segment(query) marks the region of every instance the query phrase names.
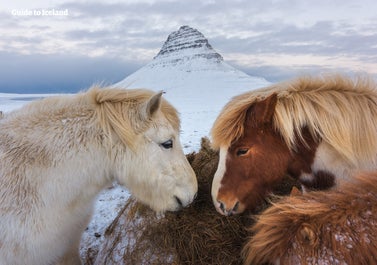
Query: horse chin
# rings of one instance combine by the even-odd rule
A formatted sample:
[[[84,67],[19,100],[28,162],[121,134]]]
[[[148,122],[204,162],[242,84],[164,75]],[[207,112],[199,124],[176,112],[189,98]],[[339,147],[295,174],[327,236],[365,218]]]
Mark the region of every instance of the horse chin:
[[[196,196],[196,194],[192,195],[187,194],[183,195],[179,195],[181,196],[174,195],[171,197],[160,198],[152,201],[148,203],[149,202],[143,202],[146,204],[153,210],[158,213],[172,212],[176,212],[181,210],[186,207],[187,207],[192,203]]]
[[[197,194],[196,193],[192,196],[177,196],[173,196],[173,201],[175,205],[168,211],[178,211],[184,208],[189,206],[195,199]]]
[[[171,199],[171,203],[161,212],[176,212],[181,210],[188,205],[185,205],[179,197],[175,196]]]

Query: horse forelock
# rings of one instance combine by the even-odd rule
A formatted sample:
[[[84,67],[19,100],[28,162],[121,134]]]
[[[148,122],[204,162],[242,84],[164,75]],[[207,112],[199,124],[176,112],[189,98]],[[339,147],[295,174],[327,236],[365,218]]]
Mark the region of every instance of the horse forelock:
[[[232,142],[236,140],[243,135],[247,110],[255,103],[260,101],[272,94],[276,93],[278,97],[273,120],[274,127],[282,136],[290,150],[294,150],[299,140],[302,141],[301,133],[302,127],[307,127],[313,138],[328,142],[349,164],[358,165],[359,161],[368,160],[373,157],[377,148],[377,140],[375,136],[377,129],[377,95],[375,83],[368,79],[360,77],[356,80],[338,75],[323,77],[302,77],[295,80],[276,84],[269,87],[248,92],[235,97],[222,109],[211,130],[213,148],[217,149],[221,146],[230,146]]]
[[[96,110],[101,127],[110,138],[113,132],[118,136],[122,143],[134,150],[136,147],[135,145],[140,134],[152,126],[158,126],[157,116],[152,117],[146,117],[146,113],[143,113],[142,105],[146,103],[156,92],[144,89],[115,89],[94,87],[88,91],[96,105]],[[160,110],[174,130],[179,131],[180,127],[180,121],[176,109],[169,103],[162,98]]]

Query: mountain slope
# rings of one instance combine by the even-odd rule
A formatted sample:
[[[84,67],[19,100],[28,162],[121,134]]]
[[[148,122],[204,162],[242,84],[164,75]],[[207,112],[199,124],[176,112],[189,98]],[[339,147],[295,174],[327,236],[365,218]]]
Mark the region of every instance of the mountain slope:
[[[181,140],[185,145],[187,151],[198,150],[200,143],[200,137],[207,136],[212,124],[221,109],[231,97],[245,91],[268,85],[269,83],[263,78],[250,76],[226,63],[221,55],[214,50],[202,33],[188,26],[182,26],[179,30],[170,34],[157,55],[146,65],[113,86],[129,88],[146,88],[154,90],[162,90],[166,92],[165,97],[178,109],[181,114],[183,135],[185,138]],[[195,129],[189,128],[188,124],[192,122],[193,117],[197,117],[198,113],[201,118],[195,120]]]

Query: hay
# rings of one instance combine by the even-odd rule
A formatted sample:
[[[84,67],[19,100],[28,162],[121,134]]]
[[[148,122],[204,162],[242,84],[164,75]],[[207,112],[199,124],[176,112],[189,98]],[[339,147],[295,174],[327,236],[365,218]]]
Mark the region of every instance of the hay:
[[[218,154],[210,148],[209,140],[204,138],[200,152],[187,155],[188,159],[197,175],[199,187],[197,198],[192,205],[176,213],[168,213],[159,216],[145,206],[137,202],[134,198],[130,198],[125,206],[114,221],[105,232],[105,242],[97,257],[95,264],[136,264],[175,265],[226,264],[232,265],[243,264],[241,253],[242,248],[249,236],[248,229],[253,221],[248,213],[240,215],[225,217],[217,213],[212,203],[211,194],[211,187],[212,179],[217,167],[218,159]],[[289,179],[277,188],[277,194],[287,194],[294,183]],[[264,204],[259,210],[264,209],[268,204]]]

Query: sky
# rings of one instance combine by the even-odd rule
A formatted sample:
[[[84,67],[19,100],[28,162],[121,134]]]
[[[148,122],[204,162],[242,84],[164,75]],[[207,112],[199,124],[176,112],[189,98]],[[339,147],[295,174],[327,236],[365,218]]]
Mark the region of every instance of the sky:
[[[263,77],[272,82],[276,82],[292,78],[301,74],[318,74],[332,72],[369,75],[377,80],[377,0],[318,0],[314,1],[302,0],[219,0],[161,0],[93,1],[71,0],[13,0],[0,3],[0,92],[30,93],[43,92],[75,92],[86,88],[94,83],[109,84],[119,81],[149,62],[157,54],[170,33],[177,30],[183,25],[188,25],[200,31],[207,38],[214,49],[222,55],[227,63],[251,75]]]

